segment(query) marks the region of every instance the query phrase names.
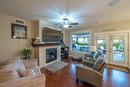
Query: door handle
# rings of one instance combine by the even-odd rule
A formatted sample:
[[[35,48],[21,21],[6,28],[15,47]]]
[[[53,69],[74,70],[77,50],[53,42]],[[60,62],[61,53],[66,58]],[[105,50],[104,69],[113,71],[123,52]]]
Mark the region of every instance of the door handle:
[[[110,49],[110,53],[111,52],[114,50]]]

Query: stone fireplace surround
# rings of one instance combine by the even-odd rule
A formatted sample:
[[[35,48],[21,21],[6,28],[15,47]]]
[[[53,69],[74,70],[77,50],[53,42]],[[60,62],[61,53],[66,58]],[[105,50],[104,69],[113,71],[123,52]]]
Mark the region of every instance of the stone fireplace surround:
[[[42,46],[44,47],[40,47],[38,48],[39,52],[38,55],[39,53],[39,64],[40,68],[42,68],[48,65],[61,60],[61,47],[59,46]],[[57,48],[57,59],[51,62],[47,63],[46,62],[46,49],[48,49],[49,48]]]

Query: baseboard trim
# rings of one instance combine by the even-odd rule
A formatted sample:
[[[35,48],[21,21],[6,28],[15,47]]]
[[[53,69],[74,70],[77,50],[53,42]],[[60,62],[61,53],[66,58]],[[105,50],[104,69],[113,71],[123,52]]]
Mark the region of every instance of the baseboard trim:
[[[130,69],[127,67],[116,65],[111,64],[107,64],[107,68],[114,69],[115,69],[126,72],[130,72]]]

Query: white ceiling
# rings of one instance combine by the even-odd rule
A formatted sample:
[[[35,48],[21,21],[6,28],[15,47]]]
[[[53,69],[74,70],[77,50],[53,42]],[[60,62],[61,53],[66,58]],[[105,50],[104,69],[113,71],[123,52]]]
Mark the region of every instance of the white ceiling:
[[[92,25],[98,22],[98,24],[102,24],[106,23],[117,22],[123,21],[130,20],[130,0],[120,0],[120,4],[119,2],[117,5],[110,7],[107,5],[113,0],[0,0],[0,12],[3,13],[4,13],[18,17],[34,20],[37,19],[41,19],[54,24],[58,22],[61,16],[72,16],[74,20],[72,21],[81,23],[80,24],[80,26],[87,26]]]

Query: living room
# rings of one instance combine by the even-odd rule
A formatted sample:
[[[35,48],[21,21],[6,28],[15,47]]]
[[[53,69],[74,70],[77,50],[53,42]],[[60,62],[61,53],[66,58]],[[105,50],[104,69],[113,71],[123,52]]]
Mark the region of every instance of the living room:
[[[0,38],[1,42],[0,51],[0,87],[63,87],[123,87],[130,87],[130,73],[129,75],[130,69],[130,31],[130,10],[129,12],[130,4],[129,6],[130,0],[99,0],[95,1],[91,0],[53,0],[23,0],[19,1],[15,0],[4,0],[0,2]]]

